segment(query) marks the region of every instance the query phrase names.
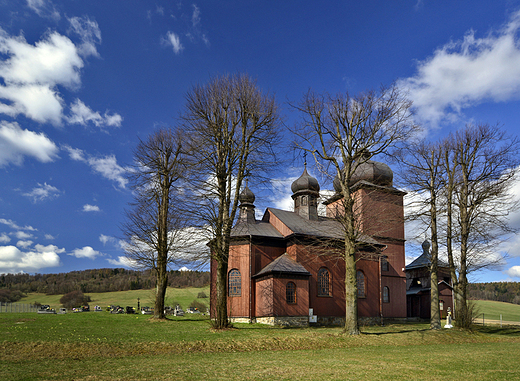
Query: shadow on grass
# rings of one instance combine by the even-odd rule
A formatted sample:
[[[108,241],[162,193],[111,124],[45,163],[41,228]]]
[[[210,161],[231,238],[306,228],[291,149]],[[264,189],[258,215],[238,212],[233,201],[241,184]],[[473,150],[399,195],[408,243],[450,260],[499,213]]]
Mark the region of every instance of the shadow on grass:
[[[520,328],[516,327],[505,327],[501,328],[497,326],[487,326],[481,327],[483,326],[480,326],[474,327],[474,331],[475,330],[482,333],[498,335],[519,336],[520,336]]]

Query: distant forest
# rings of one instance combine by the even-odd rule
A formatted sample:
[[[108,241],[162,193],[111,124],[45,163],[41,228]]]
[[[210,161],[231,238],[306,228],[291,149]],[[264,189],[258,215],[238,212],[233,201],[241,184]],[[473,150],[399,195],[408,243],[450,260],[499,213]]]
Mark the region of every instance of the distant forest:
[[[87,270],[55,274],[6,274],[0,275],[0,290],[18,291],[22,293],[36,292],[50,295],[65,294],[77,290],[87,293],[93,293],[155,288],[155,274],[150,270],[141,271],[118,268],[99,269]],[[202,287],[208,285],[210,281],[210,273],[202,271],[172,271],[168,274],[168,286],[177,288],[190,287]]]
[[[468,284],[468,295],[470,299],[498,301],[516,304],[520,304],[520,282],[494,282],[492,283],[474,283]]]

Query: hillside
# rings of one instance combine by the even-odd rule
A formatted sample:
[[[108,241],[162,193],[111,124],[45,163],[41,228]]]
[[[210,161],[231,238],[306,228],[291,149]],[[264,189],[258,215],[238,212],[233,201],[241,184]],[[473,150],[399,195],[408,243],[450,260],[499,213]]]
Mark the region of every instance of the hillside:
[[[11,292],[18,291],[24,294],[37,293],[52,295],[64,294],[76,290],[80,290],[84,293],[96,293],[148,289],[155,287],[155,276],[152,270],[141,271],[118,268],[112,269],[107,268],[103,269],[95,269],[54,274],[0,274],[0,290],[7,289]],[[192,287],[199,288],[209,285],[210,276],[209,272],[199,271],[172,271],[168,275],[168,286],[175,288]]]

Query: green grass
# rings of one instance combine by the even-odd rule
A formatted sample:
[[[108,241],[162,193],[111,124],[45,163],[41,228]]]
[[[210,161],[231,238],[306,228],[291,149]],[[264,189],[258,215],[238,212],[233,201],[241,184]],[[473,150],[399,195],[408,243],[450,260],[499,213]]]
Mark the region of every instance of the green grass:
[[[362,327],[362,335],[352,337],[343,335],[340,328],[283,329],[257,324],[237,324],[233,330],[212,331],[208,317],[197,315],[171,318],[165,321],[156,321],[144,315],[115,315],[104,312],[55,315],[41,315],[34,313],[0,313],[0,373],[5,380],[108,380],[113,379],[136,380],[220,379],[293,380],[316,379],[409,379],[414,380],[463,378],[474,380],[505,380],[520,379],[520,369],[517,364],[520,351],[520,328],[481,327],[473,331],[451,330],[430,331],[427,324],[399,324],[382,327]]]
[[[477,307],[479,319],[482,319],[482,313],[485,319],[499,320],[501,313],[503,321],[509,321],[520,322],[520,305],[508,303],[492,301],[478,300],[473,301]]]
[[[90,306],[100,305],[103,309],[111,305],[119,305],[123,307],[130,306],[137,308],[137,299],[139,298],[140,305],[153,307],[155,298],[154,289],[147,290],[135,290],[101,293],[87,293],[91,298]],[[180,303],[183,309],[186,309],[193,300],[197,300],[209,306],[209,286],[202,288],[168,288],[166,293],[165,304],[174,307],[175,302]],[[32,304],[36,302],[49,305],[53,308],[57,309],[62,306],[59,301],[63,295],[49,295],[38,293],[30,293],[19,301],[25,303]],[[203,291],[208,297],[204,299],[197,299],[198,293]]]

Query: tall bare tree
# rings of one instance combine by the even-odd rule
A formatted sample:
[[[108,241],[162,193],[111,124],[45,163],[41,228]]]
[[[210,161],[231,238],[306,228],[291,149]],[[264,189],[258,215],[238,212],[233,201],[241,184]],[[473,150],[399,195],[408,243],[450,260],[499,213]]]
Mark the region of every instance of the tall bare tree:
[[[416,144],[409,145],[399,160],[404,167],[403,177],[405,182],[410,190],[417,193],[418,197],[407,206],[410,211],[406,217],[410,220],[423,220],[429,228],[431,234],[430,271],[431,293],[430,312],[430,329],[441,329],[438,282],[438,266],[439,244],[438,218],[442,211],[440,196],[444,193],[445,184],[443,168],[443,148],[442,144],[422,141]]]
[[[357,297],[356,256],[360,243],[359,236],[362,232],[357,228],[354,207],[355,203],[351,180],[357,168],[375,155],[388,154],[414,133],[416,126],[412,123],[410,110],[411,104],[397,86],[393,85],[389,87],[382,87],[377,91],[369,91],[352,97],[349,93],[332,96],[328,94],[320,95],[309,91],[303,98],[298,108],[303,113],[303,123],[295,132],[299,138],[298,147],[313,154],[318,165],[325,169],[332,167],[331,176],[337,176],[341,190],[343,212],[337,217],[344,229],[344,245],[342,256],[345,262],[345,295],[346,301],[345,332],[352,335],[359,334],[357,311]]]
[[[190,144],[191,178],[193,193],[197,201],[196,214],[209,230],[212,237],[209,244],[211,251],[211,258],[216,265],[215,299],[212,308],[214,319],[214,326],[219,329],[229,326],[227,307],[227,284],[229,249],[231,232],[235,219],[239,202],[238,197],[245,178],[260,175],[272,169],[276,163],[272,147],[278,142],[280,122],[277,105],[273,96],[263,93],[251,78],[243,74],[234,74],[215,78],[205,85],[196,85],[186,94],[186,106],[182,118],[184,122],[186,137]]]
[[[125,240],[125,250],[126,256],[136,267],[153,269],[156,274],[156,285],[154,318],[164,318],[164,305],[168,276],[168,265],[184,256],[190,242],[187,236],[185,219],[179,209],[181,202],[175,200],[177,193],[177,189],[185,167],[182,151],[182,141],[179,135],[170,130],[162,129],[153,133],[144,141],[140,141],[134,153],[135,167],[129,174],[135,196],[132,208],[126,212],[126,221],[122,226],[122,230]]]
[[[454,161],[451,166],[451,176],[454,182],[450,197],[455,208],[448,217],[449,221],[457,219],[459,229],[458,234],[454,235],[454,229],[450,229],[450,247],[456,237],[460,250],[457,260],[453,260],[453,248],[448,247],[448,252],[450,265],[457,266],[456,316],[456,325],[466,328],[472,322],[467,307],[467,273],[488,266],[497,262],[498,257],[496,251],[497,244],[503,239],[505,235],[515,231],[508,224],[507,216],[519,207],[518,201],[514,199],[510,191],[520,163],[520,141],[515,137],[508,137],[499,127],[486,124],[468,125],[456,133],[448,146],[452,153],[447,155],[446,164],[451,156]]]

